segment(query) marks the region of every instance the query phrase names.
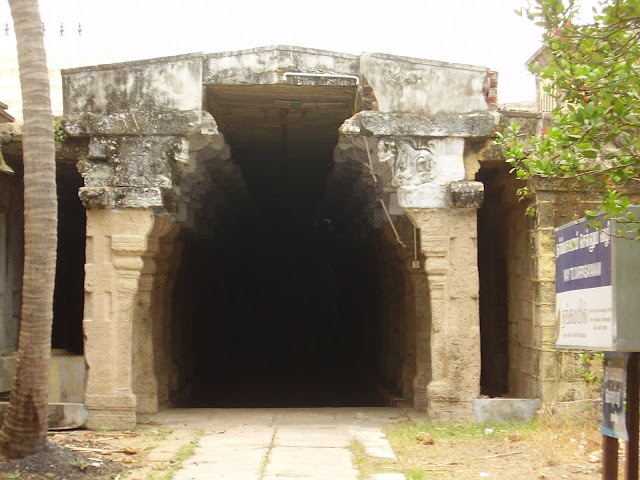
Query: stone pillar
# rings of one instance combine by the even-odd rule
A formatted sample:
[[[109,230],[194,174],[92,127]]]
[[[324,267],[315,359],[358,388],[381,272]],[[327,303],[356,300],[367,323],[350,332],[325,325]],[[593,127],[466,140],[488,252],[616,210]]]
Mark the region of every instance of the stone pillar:
[[[133,343],[134,347],[133,362],[134,372],[133,385],[137,400],[137,413],[155,413],[161,408],[167,405],[168,397],[168,375],[166,361],[171,357],[165,346],[165,322],[170,316],[165,313],[165,290],[168,264],[167,259],[171,252],[175,235],[178,230],[171,216],[157,218],[149,239],[147,251],[143,257],[144,262],[137,299],[133,328]],[[166,297],[171,298],[170,292]]]
[[[116,210],[112,209],[94,210],[88,209],[87,214],[87,236],[85,278],[85,312],[83,321],[85,338],[85,357],[87,364],[87,378],[85,404],[89,412],[87,428],[127,429],[135,426],[136,398],[132,390],[132,320],[140,276],[144,266],[142,257],[147,249],[147,238],[153,226],[154,215],[151,209],[138,209]]]
[[[397,187],[398,204],[420,231],[421,247],[426,279],[414,278],[416,305],[416,375],[414,381],[414,404],[418,409],[428,411],[432,419],[474,419],[472,400],[480,394],[479,283],[477,261],[477,210],[482,203],[483,185],[472,180],[477,163],[467,139],[492,138],[496,120],[488,113],[460,114],[449,113],[429,118],[423,112],[413,111],[414,114],[396,113],[360,112],[344,122],[340,129],[342,136],[377,138],[376,162],[371,160],[371,169],[385,186]]]
[[[158,327],[154,318],[154,314],[162,313],[152,307],[153,303],[152,295],[157,281],[163,282],[163,275],[158,275],[156,259],[161,248],[161,237],[171,230],[173,218],[169,215],[156,219],[153,229],[148,238],[148,246],[143,258],[143,264],[136,301],[133,325],[133,389],[137,399],[137,413],[157,413],[159,405],[157,373],[155,366],[156,345],[154,339],[156,335],[155,331]]]
[[[477,262],[477,208],[482,204],[483,188],[482,183],[465,180],[464,153],[464,138],[440,138],[394,137],[380,139],[378,143],[378,159],[392,167],[392,185],[398,187],[399,204],[420,232],[421,248],[425,261],[426,282],[417,280],[416,297],[417,323],[416,328],[416,376],[414,382],[414,404],[418,409],[427,411],[432,419],[473,419],[472,400],[480,394],[479,284]]]
[[[406,314],[406,323],[404,339],[404,358],[401,375],[402,381],[402,396],[405,398],[414,398],[414,387],[413,383],[417,372],[417,349],[416,332],[417,324],[422,321],[423,312],[418,311],[418,303],[416,299],[416,287],[421,278],[426,280],[426,276],[422,272],[411,270],[407,264],[404,273]],[[415,272],[419,272],[416,276]]]
[[[413,391],[414,407],[420,411],[427,411],[427,386],[431,378],[431,354],[430,352],[431,320],[429,288],[427,277],[423,271],[411,274],[414,295],[416,324],[414,333],[415,337],[415,374],[412,380],[413,384]]]
[[[159,408],[171,408],[176,406],[176,394],[178,386],[178,369],[174,361],[175,357],[173,335],[173,293],[176,281],[176,272],[181,261],[184,243],[176,238],[181,228],[174,223],[172,230],[161,239],[160,251],[157,258],[157,266],[156,281],[154,285],[152,308],[154,321],[154,349],[156,353],[155,358],[158,386]]]
[[[418,315],[417,333],[417,372],[414,384],[414,406],[420,410],[427,410],[431,419],[436,420],[461,419],[468,420],[474,419],[471,401],[479,396],[480,370],[479,290],[477,263],[476,228],[476,209],[411,209],[407,213],[421,230],[421,248],[425,258],[426,292],[416,292],[416,301],[421,311],[430,311],[430,326],[425,321],[424,315]],[[428,297],[429,306],[425,305],[425,293]]]

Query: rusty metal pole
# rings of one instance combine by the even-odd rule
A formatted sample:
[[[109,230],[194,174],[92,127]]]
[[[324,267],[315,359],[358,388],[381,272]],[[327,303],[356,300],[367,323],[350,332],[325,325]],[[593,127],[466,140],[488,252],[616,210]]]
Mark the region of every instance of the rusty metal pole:
[[[638,468],[639,460],[638,456],[639,426],[639,400],[640,380],[639,363],[640,353],[635,352],[630,354],[627,369],[627,409],[626,413],[627,429],[629,440],[626,445],[625,480],[638,480]]]
[[[618,476],[618,439],[614,437],[610,437],[606,435],[603,435],[603,445],[602,468],[602,480],[617,480]]]

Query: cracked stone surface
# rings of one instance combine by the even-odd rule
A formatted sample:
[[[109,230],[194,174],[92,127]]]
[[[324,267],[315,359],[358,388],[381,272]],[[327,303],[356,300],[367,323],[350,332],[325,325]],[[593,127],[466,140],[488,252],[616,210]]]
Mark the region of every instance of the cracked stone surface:
[[[409,419],[403,410],[387,408],[319,408],[315,409],[228,409],[174,410],[162,412],[151,419],[150,423],[166,426],[185,427],[204,430],[193,456],[184,462],[174,478],[178,480],[216,479],[255,480],[274,480],[284,478],[293,478],[311,480],[357,480],[359,472],[354,464],[349,446],[355,438],[365,446],[368,455],[383,458],[396,458],[381,428],[387,423]],[[400,476],[380,478],[396,480]]]

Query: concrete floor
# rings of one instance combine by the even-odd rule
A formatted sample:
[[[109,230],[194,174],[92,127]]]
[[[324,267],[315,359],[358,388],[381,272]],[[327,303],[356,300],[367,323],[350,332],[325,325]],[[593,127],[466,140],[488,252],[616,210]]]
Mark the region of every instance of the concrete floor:
[[[381,428],[386,424],[415,418],[416,414],[410,410],[391,408],[314,408],[310,409],[178,409],[161,412],[149,419],[149,423],[174,428],[202,430],[203,434],[193,456],[184,462],[181,470],[175,475],[175,480],[217,479],[250,480],[280,480],[288,478],[311,480],[358,480],[358,471],[352,461],[349,445],[356,439],[364,445],[368,455],[383,458],[396,458]],[[172,456],[172,451],[151,452],[150,457]],[[401,480],[405,477],[400,474],[373,478]]]

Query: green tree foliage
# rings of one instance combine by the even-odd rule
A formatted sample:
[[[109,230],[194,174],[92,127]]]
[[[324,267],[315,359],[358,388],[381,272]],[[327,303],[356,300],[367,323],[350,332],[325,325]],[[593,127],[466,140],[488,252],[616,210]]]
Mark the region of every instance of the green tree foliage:
[[[552,177],[575,177],[603,191],[602,209],[611,216],[629,221],[633,226],[635,236],[640,238],[640,230],[636,221],[628,211],[629,200],[624,193],[624,187],[635,184],[640,187],[640,21],[640,0],[602,0],[597,7],[593,7],[593,20],[581,21],[580,2],[573,0],[535,0],[535,4],[519,12],[527,16],[545,29],[543,46],[546,65],[535,64],[530,68],[542,81],[547,92],[556,98],[558,106],[553,110],[551,124],[529,139],[523,137],[517,124],[512,124],[497,140],[507,161],[511,164],[518,178],[526,180],[533,176]],[[586,211],[587,217],[594,217],[596,211]]]

